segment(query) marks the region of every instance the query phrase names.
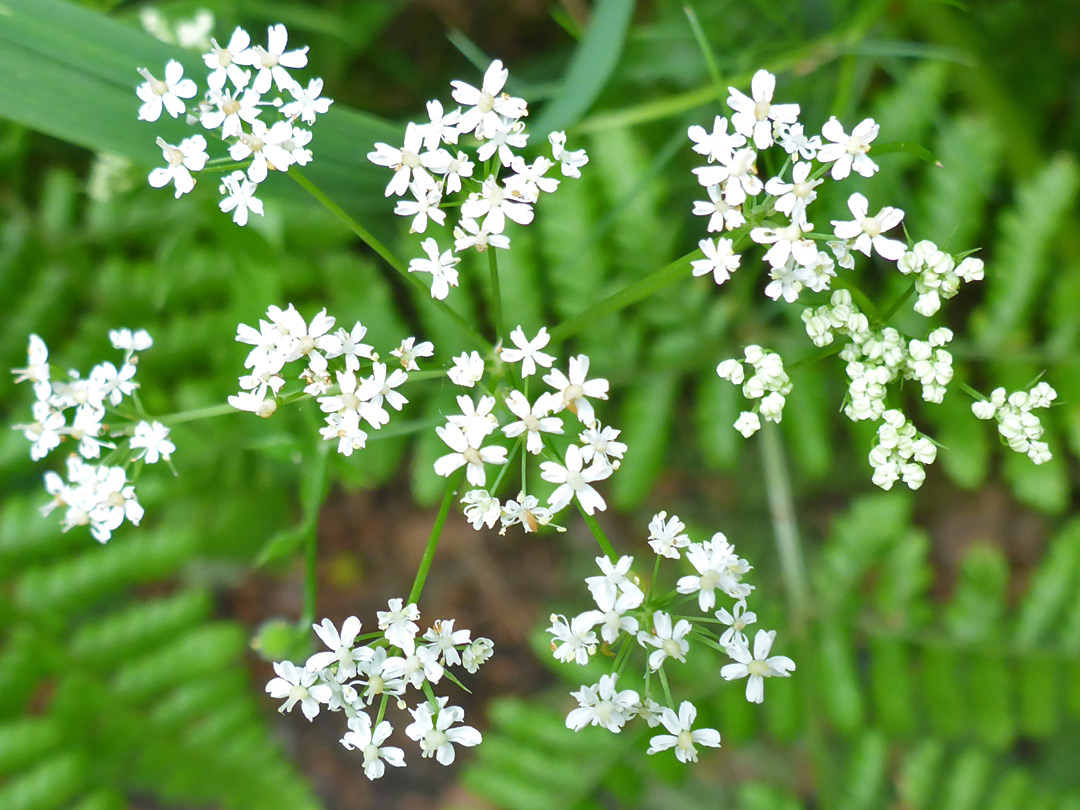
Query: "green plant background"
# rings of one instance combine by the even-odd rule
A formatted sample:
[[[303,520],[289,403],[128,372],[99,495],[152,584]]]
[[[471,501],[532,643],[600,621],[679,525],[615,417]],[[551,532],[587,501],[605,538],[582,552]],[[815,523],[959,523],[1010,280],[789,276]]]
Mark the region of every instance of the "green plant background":
[[[1080,226],[1075,203],[1080,185],[1080,21],[1070,2],[730,2],[697,0],[694,9],[724,77],[741,83],[762,64],[778,72],[782,96],[802,103],[806,121],[878,119],[884,141],[924,144],[940,168],[902,152],[880,155],[881,173],[860,185],[873,202],[903,207],[909,232],[959,251],[982,245],[988,280],[946,306],[946,321],[957,333],[958,378],[979,388],[1023,386],[1044,370],[1062,398],[1046,419],[1055,460],[1039,468],[1004,452],[955,389],[941,406],[908,404],[946,448],[919,494],[873,492],[865,459],[870,434],[837,414],[844,387],[836,361],[800,366],[781,434],[807,563],[810,603],[806,627],[794,626],[776,556],[757,440],[745,442],[730,429],[740,404],[713,368],[748,342],[765,343],[794,359],[811,353],[797,317],[761,296],[762,278],[750,262],[722,290],[688,275],[629,310],[598,319],[572,339],[616,389],[611,419],[633,449],[607,492],[632,519],[616,525],[616,547],[641,554],[651,511],[676,510],[701,531],[723,529],[757,566],[758,608],[800,666],[792,680],[768,685],[764,707],[748,706],[706,660],[690,661],[680,681],[724,735],[724,748],[694,769],[643,755],[644,736],[566,731],[561,722],[577,672],[556,667],[549,688],[523,698],[480,696],[486,740],[470,762],[450,775],[467,789],[452,802],[520,810],[581,807],[882,808],[1080,808],[1080,525],[1072,515],[1080,437]],[[178,477],[149,473],[139,482],[148,520],[103,546],[40,517],[40,474],[17,431],[0,434],[0,808],[345,808],[359,806],[349,795],[317,795],[250,673],[252,636],[268,655],[281,643],[230,616],[221,601],[258,562],[269,577],[287,576],[330,491],[409,490],[419,510],[438,500],[442,483],[430,470],[439,442],[432,432],[381,441],[349,460],[318,451],[311,414],[297,409],[266,422],[236,415],[176,427]],[[202,188],[178,203],[141,180],[156,158],[152,127],[135,121],[135,66],[163,64],[172,50],[138,30],[136,3],[5,0],[0,7],[0,281],[0,360],[6,369],[22,364],[27,333],[41,333],[55,358],[83,370],[105,356],[109,327],[149,327],[156,343],[139,368],[144,402],[154,414],[219,403],[234,388],[243,353],[232,337],[272,302],[362,319],[380,347],[413,333],[435,341],[442,360],[466,347],[463,338],[297,189],[278,183],[264,219],[240,230],[216,210],[215,194]],[[174,18],[208,6],[218,15],[218,32],[282,20],[305,43],[336,107],[315,130],[313,179],[406,256],[420,240],[402,233],[363,154],[460,79],[494,56],[505,60],[540,129],[564,126],[592,157],[586,173],[540,206],[534,227],[518,230],[502,271],[507,320],[530,330],[560,322],[691,250],[705,229],[688,211],[698,191],[684,129],[722,111],[681,2],[443,3],[221,0],[149,3]],[[132,159],[130,188],[103,202],[89,199],[91,149]],[[592,557],[579,526],[557,538],[566,583],[577,581]],[[484,323],[485,270],[466,264],[454,304]],[[0,410],[9,424],[25,420],[29,394],[0,377]],[[892,300],[906,282],[867,268],[859,283],[880,301]],[[437,419],[453,392],[435,387],[411,404],[416,420]],[[535,618],[580,602],[582,589],[570,587]],[[544,637],[535,637],[537,661],[550,665]]]

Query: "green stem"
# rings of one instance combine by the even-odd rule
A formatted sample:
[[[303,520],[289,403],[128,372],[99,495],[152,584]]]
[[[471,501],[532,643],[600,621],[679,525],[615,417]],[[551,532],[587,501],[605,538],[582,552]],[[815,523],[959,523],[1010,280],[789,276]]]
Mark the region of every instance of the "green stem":
[[[597,319],[605,315],[622,310],[650,296],[659,290],[683,277],[692,260],[702,257],[701,250],[695,250],[595,304],[586,311],[559,324],[550,331],[552,341],[559,342],[571,336],[583,328],[594,324]]]
[[[760,444],[771,516],[784,579],[792,614],[792,626],[797,637],[803,637],[806,619],[807,591],[805,570],[795,517],[795,513],[779,429],[778,425],[767,423],[762,426]]]
[[[575,500],[586,524],[592,533],[601,549],[612,562],[616,562],[619,558],[619,556],[608,539],[594,516],[586,513],[579,502]]]
[[[718,101],[724,103],[726,96],[726,91],[716,59],[697,14],[692,5],[688,1],[684,7],[684,11],[688,19],[693,34],[706,65],[707,70],[712,81]]]
[[[496,345],[504,334],[504,327],[501,295],[497,262],[497,250],[491,247],[488,251],[491,291],[492,318],[495,331],[495,341]]]
[[[675,710],[676,706],[673,700],[666,674],[663,665],[657,671],[660,679],[667,704],[673,710]]]
[[[423,555],[413,584],[406,602],[408,604],[416,604],[423,590],[443,528],[448,517],[450,509],[458,490],[464,471],[460,471],[448,481],[446,489],[442,503]]]
[[[168,425],[172,425],[227,415],[231,413],[242,413],[238,409],[227,403],[185,411],[161,417],[158,421]]]
[[[318,554],[317,537],[318,533],[316,528],[312,527],[308,532],[308,536],[305,545],[305,574],[304,603],[301,624],[306,627],[314,624],[317,606],[317,588],[318,584],[317,567]]]
[[[360,223],[347,213],[293,165],[287,173],[303,188],[344,224],[363,242],[377,254],[409,283],[423,293],[425,298],[430,298],[430,290],[416,275],[409,272],[406,264],[396,256]],[[444,313],[454,320],[475,343],[485,347],[491,346],[479,333],[475,331],[463,317],[442,300],[431,298],[432,303]]]
[[[916,291],[916,286],[913,281],[905,292],[890,305],[882,316],[883,321],[887,322]]]

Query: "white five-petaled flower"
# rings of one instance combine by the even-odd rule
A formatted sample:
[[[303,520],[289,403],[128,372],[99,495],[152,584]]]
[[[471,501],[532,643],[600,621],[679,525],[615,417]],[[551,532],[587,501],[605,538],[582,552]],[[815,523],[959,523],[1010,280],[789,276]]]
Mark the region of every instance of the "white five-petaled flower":
[[[267,694],[276,699],[284,699],[285,703],[279,709],[282,713],[289,711],[299,702],[303,713],[308,720],[312,720],[319,712],[320,704],[329,702],[332,692],[329,686],[320,682],[318,673],[299,668],[289,661],[274,662],[273,667],[277,676],[269,681],[266,686]]]
[[[804,233],[812,231],[812,224],[806,220],[804,212],[799,210],[788,225],[777,227],[759,227],[751,230],[750,237],[755,243],[772,245],[763,257],[767,263],[774,268],[783,268],[791,258],[800,266],[807,267],[815,264],[818,256],[817,246],[813,240],[804,237]]]
[[[670,708],[664,707],[659,719],[669,734],[651,737],[647,754],[651,755],[675,747],[676,758],[681,762],[698,762],[698,754],[695,744],[710,747],[721,747],[721,737],[718,731],[709,728],[693,730],[692,726],[698,710],[688,701],[683,701],[680,706],[678,715]]]
[[[398,348],[391,350],[390,354],[398,358],[403,369],[407,371],[420,369],[415,360],[419,357],[432,357],[434,352],[434,346],[432,342],[426,341],[416,344],[416,338],[411,336],[404,339]]]
[[[394,174],[385,191],[385,196],[402,196],[417,177],[431,180],[428,170],[436,172],[448,165],[450,157],[444,150],[422,152],[424,139],[424,131],[420,125],[410,122],[406,128],[403,145],[400,149],[381,142],[375,144],[375,150],[367,154],[368,160],[375,164],[391,168]]]
[[[558,485],[547,501],[553,512],[561,511],[576,496],[585,513],[591,515],[598,509],[606,510],[606,503],[602,497],[590,484],[608,478],[612,473],[611,466],[599,460],[584,468],[581,450],[577,445],[570,445],[566,450],[565,465],[550,461],[541,463],[541,478]]]
[[[251,87],[257,92],[264,93],[269,91],[273,81],[281,92],[291,87],[296,83],[286,70],[307,67],[307,47],[286,52],[288,33],[286,27],[281,23],[268,28],[268,43],[266,48],[256,46],[246,51],[239,57],[233,56],[233,61],[239,61],[258,69]]]
[[[587,465],[597,461],[608,463],[614,471],[619,468],[623,457],[628,448],[626,444],[616,440],[622,431],[610,426],[601,426],[599,422],[595,422],[579,434],[578,438],[581,443],[582,458]]]
[[[233,212],[233,222],[241,226],[246,225],[249,219],[249,212],[262,216],[264,212],[263,202],[254,195],[258,185],[248,179],[243,171],[237,170],[231,174],[224,176],[219,190],[226,197],[219,203],[219,207],[224,213]]]
[[[705,156],[710,163],[719,161],[724,162],[730,161],[735,149],[742,147],[746,144],[746,136],[738,132],[727,133],[728,120],[724,117],[716,115],[712,132],[707,132],[701,125],[693,125],[688,128],[688,136],[695,144],[693,151]]]
[[[455,619],[437,621],[423,634],[423,640],[428,642],[428,646],[438,654],[448,666],[458,665],[461,661],[460,653],[455,647],[471,644],[471,633],[468,629],[454,630]]]
[[[668,518],[665,510],[654,515],[649,524],[649,545],[657,555],[679,560],[680,556],[678,549],[688,546],[690,542],[689,536],[685,532],[685,525],[676,514]]]
[[[447,375],[454,384],[467,388],[472,388],[483,378],[485,367],[484,360],[476,350],[453,358],[455,364],[448,370]]]
[[[570,151],[565,148],[566,142],[565,132],[560,131],[549,133],[548,139],[552,149],[553,159],[559,161],[562,174],[566,177],[580,178],[580,168],[588,163],[589,159],[584,149]]]
[[[808,161],[795,162],[792,172],[792,180],[789,184],[780,177],[770,178],[765,184],[764,190],[768,194],[777,198],[774,204],[776,210],[794,218],[796,211],[804,211],[809,204],[815,200],[817,196],[816,187],[824,182],[822,178],[814,179],[810,178],[812,164]]]
[[[371,718],[362,712],[347,720],[348,730],[339,742],[348,750],[359,750],[364,756],[363,766],[364,772],[369,780],[374,780],[383,776],[386,764],[396,767],[405,767],[404,752],[399,747],[383,745],[393,731],[391,724],[385,719],[373,728]]]
[[[822,135],[828,142],[818,151],[817,158],[821,163],[834,163],[830,173],[834,180],[843,180],[853,170],[864,177],[869,177],[878,171],[878,166],[868,155],[872,141],[878,136],[879,126],[873,119],[868,118],[857,124],[850,136],[846,134],[843,127],[834,116],[822,127]]]
[[[311,79],[306,89],[296,83],[287,88],[295,100],[287,103],[281,109],[283,115],[293,118],[299,117],[303,121],[310,125],[315,123],[317,115],[324,114],[328,111],[333,101],[321,95],[324,83],[322,78]]]
[[[480,446],[480,442],[472,443],[461,428],[451,425],[436,428],[437,435],[451,448],[452,452],[437,459],[434,464],[436,474],[446,477],[466,465],[466,477],[469,483],[476,487],[483,487],[486,483],[486,475],[485,464],[504,465],[507,461],[507,449],[499,446]]]
[[[464,720],[464,712],[460,707],[446,706],[448,698],[442,696],[438,701],[438,714],[434,713],[431,704],[426,701],[414,709],[409,709],[415,721],[406,728],[406,734],[412,739],[419,742],[424,758],[435,757],[439,763],[445,766],[452,764],[455,758],[454,745],[469,747],[477,745],[482,741],[481,733],[471,726],[452,727]]]
[[[714,613],[717,619],[728,627],[720,637],[719,641],[722,646],[727,647],[737,643],[747,647],[749,643],[744,631],[747,626],[756,622],[757,618],[756,613],[747,610],[745,599],[740,599],[733,607],[731,613],[722,607]]]
[[[715,590],[719,589],[733,598],[741,598],[749,593],[750,586],[740,583],[739,576],[748,568],[743,560],[738,557],[724,535],[718,531],[711,540],[704,543],[693,543],[687,548],[686,557],[698,572],[698,575],[689,575],[680,578],[677,583],[677,591],[683,594],[698,593],[700,609],[704,612],[712,611],[716,601]]]
[[[629,611],[638,608],[644,600],[644,593],[635,586],[618,592],[604,589],[592,591],[601,617],[599,622],[601,638],[608,644],[614,644],[621,632],[626,632],[633,636],[638,632],[639,622],[635,617],[624,615]]]
[[[596,422],[594,410],[589,398],[606,400],[608,396],[609,384],[606,379],[587,380],[590,362],[589,357],[585,355],[578,355],[569,359],[569,375],[554,367],[542,380],[557,391],[559,396],[555,400],[555,413],[568,408],[586,427]]]
[[[786,656],[769,656],[776,632],[759,630],[754,638],[753,655],[747,646],[736,642],[727,648],[729,656],[738,663],[725,665],[721,671],[721,675],[725,680],[730,680],[747,677],[746,698],[749,702],[763,703],[764,677],[789,677],[791,672],[796,668],[794,662]]]
[[[356,676],[358,662],[370,659],[374,653],[369,647],[353,648],[362,626],[358,617],[350,616],[343,622],[340,633],[331,620],[325,617],[320,624],[311,625],[315,632],[327,647],[327,651],[318,652],[309,657],[305,666],[309,671],[316,672],[337,665],[337,678],[339,682],[344,682]]]
[[[156,168],[151,171],[148,178],[150,185],[160,189],[171,181],[175,186],[175,197],[178,198],[192,190],[196,183],[190,172],[200,172],[205,166],[208,158],[206,152],[207,142],[203,136],[196,135],[181,141],[178,146],[172,146],[159,137],[156,142],[162,150],[162,154],[168,166]]]
[[[541,327],[535,338],[529,341],[520,325],[510,333],[511,340],[516,348],[502,348],[501,357],[505,362],[513,363],[522,362],[521,374],[523,378],[535,374],[537,365],[547,368],[551,368],[555,358],[541,350],[551,342],[546,327]]]
[[[145,421],[140,421],[136,426],[129,446],[134,450],[139,448],[143,451],[135,457],[142,460],[149,464],[157,463],[160,459],[169,460],[172,452],[176,449],[175,444],[169,440],[169,429],[161,423],[156,421],[152,423]]]
[[[475,131],[478,139],[489,139],[504,126],[501,116],[515,121],[526,114],[527,105],[523,99],[511,97],[502,91],[508,77],[508,71],[500,60],[494,60],[485,72],[481,87],[478,89],[462,81],[452,81],[453,99],[466,108],[455,126],[460,134],[467,134]]]
[[[620,732],[623,725],[636,715],[641,700],[637,692],[631,689],[616,691],[617,674],[602,675],[598,684],[590,686],[583,685],[579,691],[571,693],[578,701],[580,706],[569,713],[566,719],[566,726],[575,731],[579,731],[589,725],[602,727],[614,733]]]
[[[505,222],[507,218],[520,225],[528,225],[534,219],[534,212],[530,203],[514,198],[500,182],[494,174],[484,180],[479,193],[473,192],[461,207],[461,213],[464,218],[479,220],[483,217],[482,228],[490,234],[501,234],[505,229]]]
[[[579,665],[586,666],[591,655],[595,654],[598,638],[593,628],[602,620],[603,616],[599,611],[587,611],[568,620],[563,616],[554,614],[550,617],[551,625],[547,630],[553,637],[551,648],[554,658],[562,662],[574,661]]]
[[[772,100],[775,88],[775,76],[762,68],[753,75],[751,82],[752,99],[733,87],[729,87],[728,105],[735,111],[732,116],[732,123],[736,131],[753,139],[754,145],[759,149],[766,149],[773,144],[773,122],[784,124],[794,124],[801,110],[798,104],[773,104]]]
[[[670,614],[657,610],[653,615],[653,632],[643,630],[638,633],[638,641],[642,646],[649,645],[658,648],[649,654],[649,666],[652,671],[658,670],[669,656],[680,662],[685,662],[685,657],[689,649],[689,643],[686,638],[693,626],[685,619],[680,619],[674,626]]]
[[[550,395],[541,395],[532,406],[520,391],[514,390],[505,399],[506,406],[519,420],[503,427],[502,431],[509,438],[515,438],[526,432],[526,449],[529,453],[538,454],[543,450],[543,439],[540,433],[563,434],[562,419],[549,415],[551,410]]]
[[[166,66],[163,80],[155,78],[145,67],[137,69],[146,81],[137,87],[136,92],[139,98],[144,102],[139,109],[138,119],[151,122],[156,121],[160,118],[162,107],[172,118],[177,118],[187,110],[183,99],[193,98],[197,92],[197,85],[193,80],[183,78],[183,67],[177,60],[170,60]]]
[[[707,258],[691,261],[692,274],[696,277],[711,273],[716,284],[722,284],[730,278],[731,273],[738,269],[742,257],[734,252],[732,239],[725,238],[718,238],[715,243],[710,239],[704,239],[699,242],[699,247]]]
[[[449,292],[449,288],[458,286],[459,275],[455,267],[461,260],[454,256],[452,250],[447,250],[440,253],[439,245],[434,238],[429,237],[420,244],[428,258],[411,259],[408,269],[411,273],[430,273],[432,276],[431,297],[441,300],[445,299]]]
[[[220,90],[224,85],[226,78],[232,81],[235,87],[239,89],[245,87],[250,79],[250,74],[240,66],[249,63],[250,36],[244,29],[236,27],[226,46],[222,48],[215,39],[211,38],[211,50],[202,56],[205,65],[212,71],[207,78],[208,86],[213,90]]]
[[[388,601],[388,611],[377,611],[378,628],[383,631],[388,643],[401,649],[407,654],[412,654],[415,648],[414,638],[419,631],[419,627],[416,622],[420,615],[417,607],[413,602],[403,606],[403,598],[393,598]]]
[[[429,100],[426,105],[427,112],[429,117],[429,123],[422,125],[425,137],[424,146],[429,151],[437,149],[441,143],[456,145],[460,136],[456,127],[461,117],[461,111],[457,109],[444,113],[444,108],[439,100]]]
[[[709,216],[710,218],[706,228],[708,232],[719,232],[725,230],[732,230],[739,227],[745,223],[745,218],[739,207],[730,205],[724,197],[723,185],[714,184],[707,187],[709,201],[694,201],[692,213],[697,216]]]
[[[889,206],[880,210],[876,216],[868,217],[868,201],[861,193],[854,193],[849,197],[848,206],[854,218],[853,222],[832,220],[835,235],[840,239],[854,240],[853,248],[870,257],[872,247],[881,257],[897,262],[907,250],[906,244],[897,240],[887,238],[881,234],[895,227],[904,219],[904,211]]]
[[[397,201],[393,212],[398,216],[413,217],[410,226],[410,233],[426,233],[429,219],[441,226],[446,223],[446,212],[438,208],[442,201],[442,191],[438,184],[428,179],[421,180],[417,177],[418,181],[410,185],[410,190],[414,196],[413,200],[404,199]]]

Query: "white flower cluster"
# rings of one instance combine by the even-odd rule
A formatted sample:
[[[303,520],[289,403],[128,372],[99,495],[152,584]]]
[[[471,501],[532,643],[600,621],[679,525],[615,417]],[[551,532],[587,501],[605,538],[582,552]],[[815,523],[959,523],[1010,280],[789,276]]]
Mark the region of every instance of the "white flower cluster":
[[[92,536],[104,544],[125,520],[137,526],[145,512],[137,501],[133,480],[128,479],[128,467],[169,460],[176,447],[169,439],[169,429],[159,422],[141,419],[141,406],[135,398],[138,353],[151,347],[153,341],[145,330],[120,329],[108,333],[113,347],[125,353],[119,367],[108,361],[97,364],[86,377],[71,369],[65,379],[54,378],[46,343],[36,334],[29,337],[27,367],[13,370],[16,382],[31,382],[34,391],[33,422],[14,426],[31,442],[30,457],[38,462],[65,442],[74,442],[75,450],[66,461],[66,478],[53,471],[45,473],[45,489],[53,498],[41,511],[46,515],[59,507],[64,509],[63,527],[65,532],[75,526],[89,526]],[[113,451],[102,460],[102,448]]]
[[[252,45],[250,34],[237,27],[224,48],[211,38],[209,51],[202,57],[208,72],[204,97],[190,110],[186,101],[196,96],[200,89],[194,80],[184,77],[183,65],[172,59],[158,79],[145,68],[138,68],[145,81],[135,90],[142,103],[137,117],[150,123],[159,120],[163,110],[175,119],[185,114],[189,124],[199,123],[228,146],[228,157],[210,163],[249,161],[246,171],[237,170],[223,177],[219,190],[225,196],[219,206],[224,213],[232,212],[234,223],[245,226],[251,213],[263,215],[263,203],[254,194],[271,170],[286,171],[294,164],[302,167],[312,160],[311,131],[298,124],[313,125],[317,116],[328,111],[332,100],[322,97],[323,79],[312,79],[305,88],[289,71],[307,67],[307,47],[288,51],[288,31],[280,24],[269,27],[267,46]],[[198,133],[174,145],[157,138],[166,166],[152,170],[148,178],[151,185],[158,188],[173,183],[177,199],[194,188],[194,174],[208,168],[207,139]]]
[[[530,341],[519,326],[510,334],[514,348],[498,348],[497,373],[506,376],[509,367],[520,374],[521,387],[493,387],[497,394],[484,393],[477,401],[466,395],[457,397],[460,412],[448,416],[446,425],[435,430],[451,451],[434,462],[435,473],[447,477],[465,466],[467,481],[475,488],[464,494],[465,514],[475,529],[500,523],[502,531],[520,524],[529,533],[548,523],[575,499],[587,514],[606,509],[606,502],[592,485],[609,477],[619,466],[627,448],[618,438],[620,430],[598,423],[592,401],[608,399],[609,381],[589,376],[590,360],[585,354],[570,358],[567,373],[554,367],[556,358],[543,351],[550,339],[545,327]],[[513,451],[548,458],[539,465],[542,480],[556,485],[542,507],[537,496],[528,494],[524,480],[517,498],[500,502],[496,492],[508,467],[510,449],[496,441],[511,439]],[[488,370],[479,352],[457,356],[447,375],[455,384],[470,389],[480,384]],[[579,444],[571,443],[560,456],[547,438],[565,434],[563,412],[572,414],[580,424]],[[551,369],[541,380],[551,388],[532,399],[528,396],[528,378],[538,373],[537,366]],[[502,468],[495,484],[488,489],[488,465]]]
[[[151,6],[143,6],[139,11],[139,22],[146,31],[161,41],[176,45],[186,50],[205,50],[211,47],[211,36],[215,23],[214,13],[206,9],[199,9],[189,18],[182,18],[172,21],[159,9]]]
[[[530,164],[516,151],[528,146],[524,120],[528,113],[526,102],[503,92],[509,73],[498,59],[487,68],[480,89],[461,81],[452,81],[452,98],[461,106],[447,111],[438,99],[427,102],[428,122],[409,122],[401,148],[378,142],[367,159],[394,172],[385,195],[401,197],[393,212],[411,219],[411,232],[425,234],[430,223],[453,230],[453,248],[443,249],[435,238],[429,237],[420,244],[427,257],[410,261],[409,272],[432,274],[431,296],[443,300],[458,282],[458,254],[468,249],[509,248],[506,220],[527,226],[534,217],[533,207],[541,193],[553,193],[561,182],[548,174],[559,163],[563,177],[580,177],[580,168],[589,162],[584,150],[568,151],[564,132],[550,133],[551,159],[539,155]],[[460,215],[455,223],[447,223],[447,211],[459,206]]]
[[[416,357],[431,357],[435,349],[430,342],[416,343],[412,336],[390,353],[399,360],[401,367],[390,371],[373,347],[363,342],[367,329],[359,321],[350,329],[340,327],[334,332],[335,319],[322,310],[307,322],[291,304],[284,310],[275,305],[270,306],[257,329],[244,324],[238,325],[236,341],[253,346],[244,363],[249,373],[239,378],[240,393],[229,397],[227,402],[237,409],[252,412],[264,418],[272,416],[286,396],[281,392],[287,382],[283,374],[285,364],[298,361],[306,364],[296,377],[303,384],[303,394],[317,397],[327,424],[319,431],[326,441],[337,441],[337,451],[346,456],[366,445],[368,434],[364,427],[377,430],[389,423],[390,415],[385,406],[398,411],[409,401],[397,389],[408,380],[407,370],[417,370]],[[362,368],[370,373],[365,377],[361,372]]]
[[[1039,382],[1029,392],[1017,391],[1007,395],[1005,389],[999,387],[992,392],[989,398],[974,402],[971,409],[976,417],[983,420],[996,420],[999,433],[1004,442],[1014,451],[1026,454],[1036,464],[1042,464],[1050,460],[1052,456],[1048,444],[1041,440],[1044,430],[1039,417],[1032,413],[1033,409],[1048,408],[1057,397],[1057,393],[1047,382]]]
[[[423,758],[435,757],[441,765],[453,764],[456,746],[472,747],[482,742],[479,730],[462,724],[464,712],[460,707],[448,706],[448,697],[435,697],[430,687],[439,683],[443,677],[458,682],[446,669],[459,664],[472,674],[491,657],[493,646],[488,638],[471,639],[471,631],[454,629],[454,620],[438,620],[418,638],[420,613],[415,605],[398,598],[389,600],[387,611],[377,612],[378,631],[361,635],[362,624],[356,616],[349,616],[339,630],[328,618],[312,627],[328,649],[310,656],[302,668],[288,661],[274,663],[275,677],[267,683],[266,690],[272,698],[284,700],[280,712],[290,711],[298,704],[309,721],[323,709],[345,713],[348,730],[340,740],[345,748],[362,752],[364,773],[371,781],[384,775],[386,765],[405,767],[404,750],[386,743],[394,728],[383,716],[392,697],[400,710],[408,709],[413,721],[405,729],[406,736],[418,743]],[[420,694],[415,708],[408,708],[404,697],[411,688]],[[371,708],[377,700],[376,718],[372,719]]]
[[[957,294],[962,283],[982,280],[984,276],[984,265],[981,259],[969,256],[957,263],[954,257],[941,251],[932,241],[924,240],[915,244],[911,250],[904,253],[898,261],[898,268],[904,275],[915,275],[915,289],[918,296],[913,309],[919,314],[929,318],[939,310],[943,299],[948,300]]]
[[[912,490],[920,488],[925,479],[924,465],[931,464],[936,459],[937,447],[930,439],[919,434],[916,428],[900,410],[893,409],[883,412],[877,435],[877,443],[869,453],[869,461],[873,471],[873,483],[888,491],[899,478]]]
[[[762,427],[759,416],[776,423],[781,422],[787,395],[791,392],[792,386],[779,354],[764,349],[757,345],[749,345],[744,350],[745,363],[754,370],[748,377],[746,368],[741,361],[733,359],[724,360],[717,367],[717,375],[737,386],[741,385],[743,395],[749,400],[759,400],[751,411],[743,411],[733,425],[746,439],[755,434]]]
[[[764,678],[789,676],[796,664],[785,656],[770,656],[775,631],[758,630],[752,646],[745,630],[758,619],[747,607],[746,599],[754,588],[741,580],[750,569],[721,532],[704,542],[691,542],[679,517],[660,512],[650,522],[649,544],[660,558],[679,560],[683,551],[694,572],[678,578],[675,594],[666,602],[658,593],[655,580],[643,592],[640,579],[632,572],[633,558],[626,555],[614,562],[606,557],[596,558],[601,574],[585,580],[596,606],[569,619],[561,615],[551,615],[552,652],[556,660],[586,665],[601,645],[614,656],[613,672],[571,694],[580,704],[567,715],[566,726],[576,731],[593,724],[617,733],[634,718],[643,718],[651,728],[663,725],[668,733],[651,737],[648,755],[673,748],[680,762],[697,762],[697,745],[720,746],[720,733],[713,729],[692,729],[698,711],[689,700],[674,705],[665,668],[676,662],[684,663],[694,641],[704,650],[722,648],[734,662],[721,667],[720,676],[727,680],[747,678],[746,697],[749,702],[762,703]],[[636,649],[645,651],[642,691],[616,688]],[[707,618],[683,617],[672,612],[681,601],[676,595],[695,596],[702,613],[713,614]],[[716,609],[717,592],[735,601],[731,609]],[[727,627],[718,634],[710,628],[713,623]],[[663,686],[662,693],[656,689],[655,675]]]
[[[849,135],[837,119],[831,117],[819,135],[808,136],[799,120],[799,104],[774,104],[775,76],[761,69],[751,79],[751,97],[730,86],[727,103],[733,112],[730,119],[716,116],[711,133],[701,126],[691,126],[687,132],[696,152],[706,157],[708,165],[693,170],[700,184],[706,187],[709,200],[694,202],[693,214],[708,217],[708,232],[732,231],[751,224],[750,240],[769,247],[763,255],[771,276],[765,291],[770,298],[793,302],[804,288],[819,293],[829,288],[838,264],[850,267],[852,247],[870,256],[870,248],[895,261],[904,250],[903,244],[880,235],[900,222],[904,213],[887,207],[875,217],[868,217],[866,199],[855,193],[849,202],[855,221],[834,224],[839,241],[829,243],[832,253],[819,249],[807,213],[830,166],[833,180],[844,180],[852,171],[869,178],[879,168],[867,155],[879,129],[873,119],[864,119]],[[725,282],[741,263],[731,238],[721,237],[698,243],[706,258],[691,262],[694,276],[712,274],[717,285]],[[759,152],[777,145],[786,153],[784,168],[791,167],[790,180],[782,173],[763,182],[758,175]]]

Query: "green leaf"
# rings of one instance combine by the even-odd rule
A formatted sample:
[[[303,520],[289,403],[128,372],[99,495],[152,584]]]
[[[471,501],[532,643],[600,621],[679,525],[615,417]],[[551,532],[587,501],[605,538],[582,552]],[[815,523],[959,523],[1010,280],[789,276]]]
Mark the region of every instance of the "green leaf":
[[[565,129],[578,121],[590,108],[606,84],[615,68],[624,46],[635,6],[634,0],[598,0],[591,19],[568,67],[561,89],[553,100],[543,111],[536,124],[536,137],[541,137],[552,131]]]

